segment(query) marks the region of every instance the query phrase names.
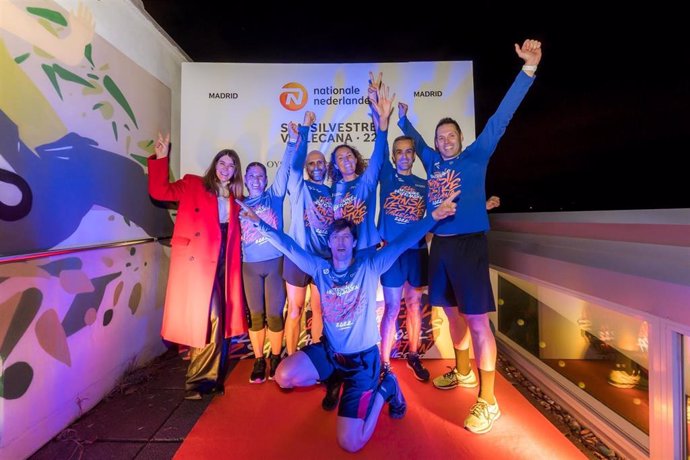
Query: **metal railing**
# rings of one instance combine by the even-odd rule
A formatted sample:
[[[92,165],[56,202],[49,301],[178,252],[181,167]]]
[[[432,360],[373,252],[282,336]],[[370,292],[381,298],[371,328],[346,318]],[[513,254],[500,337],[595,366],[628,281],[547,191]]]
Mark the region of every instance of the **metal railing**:
[[[36,252],[28,254],[17,254],[0,256],[0,264],[20,262],[30,260],[76,253],[81,252],[94,250],[138,245],[148,243],[169,241],[172,237],[151,237],[141,239],[118,242],[103,243],[85,246],[65,248]]]

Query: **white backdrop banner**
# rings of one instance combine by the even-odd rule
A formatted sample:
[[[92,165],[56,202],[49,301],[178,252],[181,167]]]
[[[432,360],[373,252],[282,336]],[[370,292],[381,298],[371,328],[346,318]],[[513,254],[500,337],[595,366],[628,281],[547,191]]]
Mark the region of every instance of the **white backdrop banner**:
[[[267,165],[270,183],[283,154],[287,137],[287,122],[302,122],[305,110],[315,111],[317,120],[309,136],[309,149],[320,149],[328,160],[333,147],[343,143],[352,144],[367,159],[373,150],[374,133],[366,100],[369,72],[383,72],[383,80],[396,94],[396,103],[402,101],[409,105],[409,117],[428,142],[433,143],[434,128],[440,118],[450,116],[456,119],[462,129],[467,144],[475,137],[472,61],[447,62],[372,63],[360,64],[248,64],[226,63],[182,63],[181,142],[181,173],[203,174],[215,154],[224,147],[238,151],[244,168],[251,161],[260,161]],[[398,119],[397,107],[391,118],[389,142],[402,133],[395,125]],[[425,178],[420,162],[415,163],[415,174]]]
[[[329,161],[332,149],[345,142],[357,148],[366,160],[371,156],[375,135],[366,100],[369,74],[383,72],[383,80],[396,95],[396,101],[409,104],[408,116],[428,143],[433,143],[435,124],[443,117],[450,116],[458,121],[467,145],[475,139],[474,97],[471,61],[456,62],[429,62],[342,64],[247,64],[225,63],[182,63],[181,133],[181,173],[203,174],[217,151],[229,147],[239,153],[243,167],[253,161],[262,161],[267,167],[270,185],[283,155],[287,138],[287,124],[291,121],[302,122],[305,111],[310,110],[316,113],[317,122],[310,131],[308,150],[319,149]],[[425,307],[423,321],[423,340],[420,350],[427,358],[454,357],[442,310]],[[402,134],[397,126],[397,106],[391,117],[389,141]],[[416,161],[413,173],[426,178],[421,162]],[[406,337],[402,337],[394,352],[393,357],[405,349]],[[290,213],[289,204],[284,205],[285,228],[289,227]],[[378,298],[383,299],[379,289]]]

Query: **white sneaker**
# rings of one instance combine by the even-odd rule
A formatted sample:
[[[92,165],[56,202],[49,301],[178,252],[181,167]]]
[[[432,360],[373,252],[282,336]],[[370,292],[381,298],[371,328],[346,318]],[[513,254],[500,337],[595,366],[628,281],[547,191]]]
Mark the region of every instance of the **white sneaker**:
[[[476,434],[482,434],[491,430],[494,422],[500,417],[501,413],[498,404],[489,404],[481,398],[478,398],[476,403],[471,407],[469,416],[465,419],[464,426],[466,429]]]
[[[460,374],[455,367],[448,372],[433,379],[433,384],[436,388],[444,390],[456,388],[458,387],[471,388],[478,386],[478,381],[476,375],[472,369],[467,375]]]

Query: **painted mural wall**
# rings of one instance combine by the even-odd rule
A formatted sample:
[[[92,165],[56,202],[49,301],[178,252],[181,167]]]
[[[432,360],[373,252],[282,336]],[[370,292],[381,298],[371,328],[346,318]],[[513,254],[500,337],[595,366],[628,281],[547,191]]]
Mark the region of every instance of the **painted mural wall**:
[[[129,59],[127,47],[118,47],[98,35],[99,23],[112,20],[105,15],[95,16],[93,11],[103,7],[91,1],[80,4],[70,11],[51,0],[1,0],[0,5],[0,458],[25,458],[101,400],[127,371],[142,365],[164,351],[160,330],[168,263],[168,249],[156,242],[129,244],[137,240],[171,236],[173,223],[170,210],[151,200],[147,191],[146,157],[152,153],[152,140],[159,131],[170,132],[171,90],[147,69]],[[121,17],[134,16],[119,28],[124,35],[139,27],[158,33],[129,2],[108,3],[107,8],[121,8]],[[120,247],[97,248],[122,242]]]
[[[153,135],[170,125],[170,90],[96,34],[94,21],[88,8],[82,6],[75,12],[68,13],[52,2],[14,1],[2,2],[0,21],[0,71],[2,78],[0,89],[0,150],[2,158],[0,177],[3,183],[0,211],[0,255],[23,254],[50,249],[129,240],[139,237],[169,235],[172,229],[172,221],[166,209],[155,206],[148,196],[146,185],[145,158],[151,153]],[[120,215],[113,220],[111,211]]]

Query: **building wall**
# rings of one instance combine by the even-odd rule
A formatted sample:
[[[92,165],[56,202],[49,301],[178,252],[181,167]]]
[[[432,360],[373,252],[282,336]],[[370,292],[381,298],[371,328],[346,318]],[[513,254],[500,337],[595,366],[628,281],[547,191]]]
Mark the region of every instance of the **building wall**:
[[[171,236],[173,222],[170,211],[148,197],[146,161],[157,133],[172,131],[173,143],[177,145],[179,110],[180,64],[187,59],[150,20],[137,1],[77,1],[11,0],[0,3],[0,458],[26,458],[103,398],[126,372],[144,364],[164,351],[160,330],[168,263],[168,250],[154,239]]]
[[[683,378],[690,366],[683,348],[690,333],[690,208],[645,210],[514,214],[492,215],[492,230],[489,236],[490,259],[493,270],[499,273],[499,321],[503,350],[547,391],[583,420],[587,420],[588,426],[627,458],[681,458],[684,447],[683,432],[687,430],[687,410],[688,380]],[[536,325],[535,337],[523,334],[525,330]]]
[[[668,209],[662,210],[612,211],[549,213],[499,214],[492,216],[492,230],[490,234],[490,248],[491,264],[495,267],[514,271],[583,295],[614,303],[628,309],[690,326],[690,209]]]

